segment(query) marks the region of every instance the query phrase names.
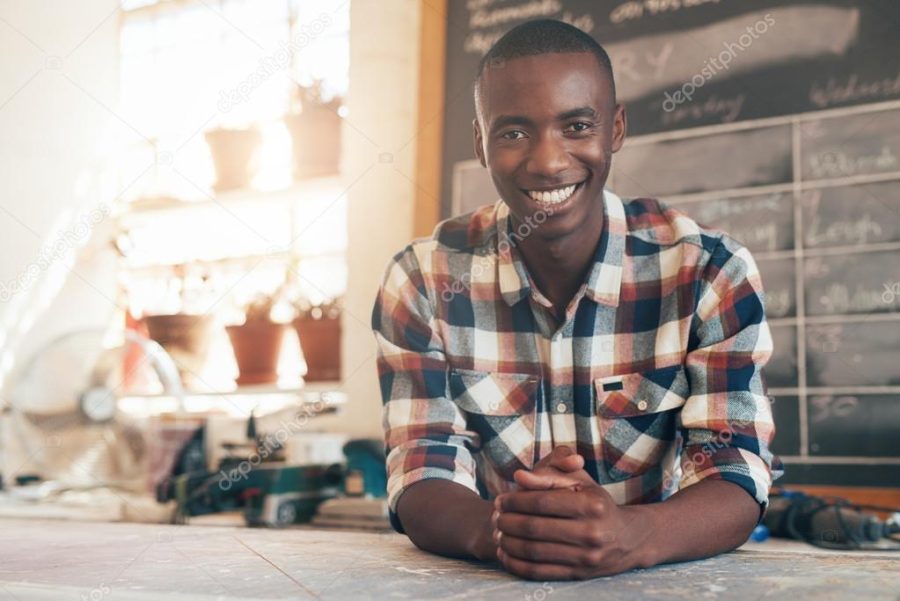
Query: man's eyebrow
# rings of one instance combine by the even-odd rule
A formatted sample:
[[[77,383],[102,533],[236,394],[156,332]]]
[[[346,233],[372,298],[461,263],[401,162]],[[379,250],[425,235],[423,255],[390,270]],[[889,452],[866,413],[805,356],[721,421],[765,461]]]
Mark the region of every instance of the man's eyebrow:
[[[527,117],[518,115],[501,115],[492,122],[490,129],[492,132],[511,125],[518,125],[529,126],[535,123]],[[596,110],[589,106],[584,106],[565,111],[556,115],[556,121],[564,121],[576,118],[586,118],[595,119],[597,114]]]
[[[534,124],[532,120],[524,116],[514,115],[501,115],[494,120],[491,125],[491,131],[495,131],[510,125],[524,125],[526,126]]]
[[[559,113],[555,118],[559,121],[563,121],[580,117],[596,118],[596,112],[592,107],[584,106]]]

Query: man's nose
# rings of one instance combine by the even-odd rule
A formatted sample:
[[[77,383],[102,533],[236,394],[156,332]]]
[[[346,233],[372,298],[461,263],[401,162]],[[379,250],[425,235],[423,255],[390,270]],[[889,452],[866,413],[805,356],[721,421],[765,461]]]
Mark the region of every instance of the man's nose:
[[[537,138],[536,142],[532,147],[527,162],[526,169],[529,174],[544,177],[553,177],[570,167],[570,157],[562,141],[551,135],[542,135]]]

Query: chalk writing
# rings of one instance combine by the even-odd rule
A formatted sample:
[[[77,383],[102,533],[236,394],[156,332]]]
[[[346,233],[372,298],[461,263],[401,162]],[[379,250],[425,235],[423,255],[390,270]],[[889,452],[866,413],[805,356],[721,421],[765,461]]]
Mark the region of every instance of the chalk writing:
[[[822,109],[832,106],[850,102],[871,101],[894,97],[900,94],[900,71],[897,76],[878,79],[871,81],[860,81],[859,76],[855,74],[850,75],[844,82],[840,82],[834,77],[828,79],[827,83],[813,82],[810,87],[809,98],[816,107]]]
[[[662,112],[661,123],[666,126],[675,125],[687,121],[700,121],[710,117],[716,117],[720,123],[729,123],[734,121],[739,117],[746,98],[744,94],[738,94],[731,97],[720,97],[716,95],[712,95],[702,102],[696,102],[680,106],[670,111],[662,110],[663,101],[658,104]]]
[[[609,17],[609,21],[614,24],[619,24],[629,20],[635,20],[643,18],[646,15],[654,16],[658,14],[677,11],[686,8],[690,8],[701,5],[711,3],[718,3],[720,0],[643,0],[641,1],[629,1],[621,4],[611,11]]]
[[[874,154],[854,156],[842,151],[837,150],[814,155],[809,158],[810,173],[813,178],[849,176],[861,173],[867,173],[900,169],[900,163],[890,147],[885,144],[878,154]]]
[[[839,221],[824,224],[821,214],[813,214],[809,220],[804,237],[807,246],[812,247],[827,245],[854,244],[865,244],[871,241],[881,240],[883,233],[883,227],[866,212],[860,215],[858,219]]]

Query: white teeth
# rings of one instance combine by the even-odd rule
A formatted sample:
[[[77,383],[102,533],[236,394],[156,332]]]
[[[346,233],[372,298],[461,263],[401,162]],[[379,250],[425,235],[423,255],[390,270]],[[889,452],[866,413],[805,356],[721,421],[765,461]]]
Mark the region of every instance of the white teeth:
[[[548,191],[529,191],[528,193],[533,200],[543,203],[552,204],[556,204],[564,201],[568,199],[577,187],[577,185],[571,185],[566,187]]]

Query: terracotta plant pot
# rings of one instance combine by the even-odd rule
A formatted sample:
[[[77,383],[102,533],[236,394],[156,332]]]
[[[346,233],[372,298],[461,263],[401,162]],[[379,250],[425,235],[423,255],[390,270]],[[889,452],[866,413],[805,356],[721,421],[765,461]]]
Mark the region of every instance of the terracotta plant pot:
[[[341,151],[341,118],[335,111],[323,106],[312,106],[298,114],[286,115],[285,122],[292,140],[294,164],[294,179],[300,179],[334,175],[339,172]]]
[[[177,365],[183,381],[187,386],[191,383],[195,375],[202,371],[207,359],[213,319],[211,315],[174,314],[176,315],[151,315],[143,317],[150,338],[156,341],[170,354]]]
[[[261,133],[256,129],[218,129],[206,132],[205,137],[211,152],[216,174],[216,182],[213,187],[218,192],[248,187],[258,170],[258,153],[262,140]]]
[[[286,324],[276,323],[266,320],[249,320],[245,324],[225,327],[231,342],[239,370],[239,376],[236,381],[238,385],[273,383],[278,380],[277,367]]]
[[[336,381],[341,379],[341,322],[340,317],[319,319],[305,318],[298,318],[293,321],[293,325],[297,332],[301,347],[308,369],[305,381]]]

